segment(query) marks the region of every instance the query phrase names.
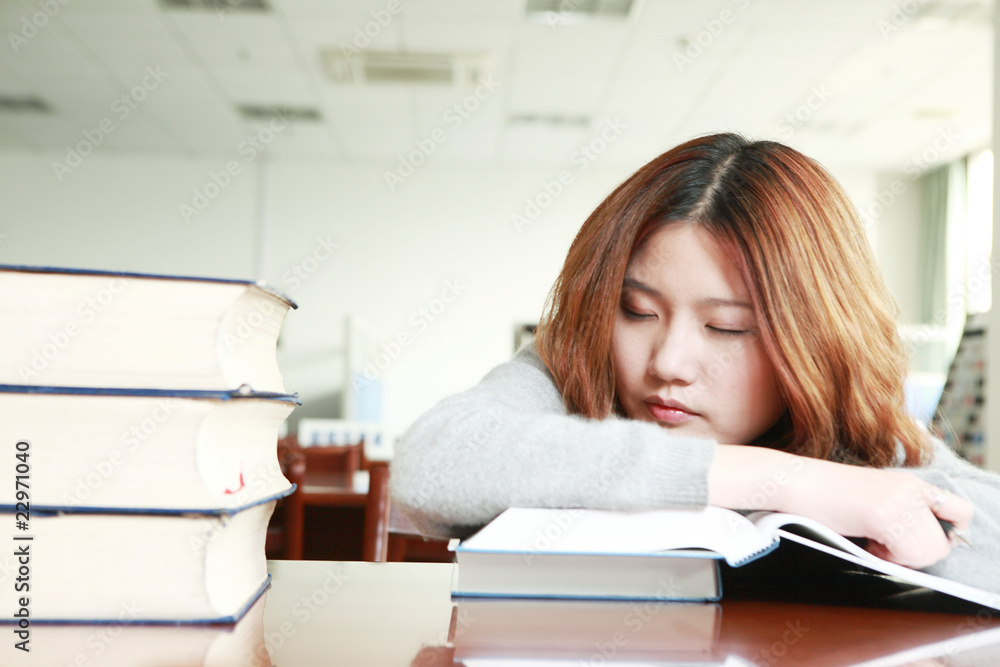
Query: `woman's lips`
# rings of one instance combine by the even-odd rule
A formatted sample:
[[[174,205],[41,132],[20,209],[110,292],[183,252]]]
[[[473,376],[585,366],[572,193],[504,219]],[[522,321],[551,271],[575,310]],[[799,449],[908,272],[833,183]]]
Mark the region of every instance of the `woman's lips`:
[[[664,402],[659,400],[654,399],[646,402],[648,409],[655,420],[659,422],[674,425],[683,424],[698,414],[681,404],[671,401]]]

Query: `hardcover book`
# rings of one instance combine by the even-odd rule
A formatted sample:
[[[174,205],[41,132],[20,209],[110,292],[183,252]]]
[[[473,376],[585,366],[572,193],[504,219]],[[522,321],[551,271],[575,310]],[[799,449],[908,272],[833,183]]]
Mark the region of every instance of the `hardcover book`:
[[[47,387],[0,385],[0,442],[26,441],[33,473],[28,494],[33,509],[164,509],[178,511],[233,510],[291,489],[279,466],[276,444],[278,429],[299,402],[294,395],[228,392]],[[0,487],[0,508],[10,510],[18,498],[14,483]]]
[[[0,596],[0,620],[11,624],[26,616],[32,624],[45,622],[128,623],[230,623],[236,621],[262,592],[268,581],[264,548],[267,524],[274,508],[274,498],[233,513],[183,515],[164,513],[87,513],[81,512],[0,514],[0,521],[15,528],[11,546],[21,581],[11,581],[9,595]],[[120,618],[125,609],[130,610],[127,619]]]
[[[452,596],[459,597],[568,598],[712,601],[721,599],[720,564],[735,571],[749,563],[767,559],[785,543],[827,556],[856,572],[877,575],[871,582],[890,580],[909,590],[932,591],[949,599],[1000,610],[1000,595],[892,563],[874,556],[854,542],[809,518],[776,512],[754,512],[747,515],[715,506],[692,510],[661,510],[636,512],[571,509],[509,508],[471,537],[454,545],[458,565]]]
[[[0,318],[5,324],[0,330],[0,384],[230,390],[245,384],[257,392],[285,392],[276,359],[276,342],[285,313],[296,305],[286,296],[261,284],[244,281],[0,265]]]

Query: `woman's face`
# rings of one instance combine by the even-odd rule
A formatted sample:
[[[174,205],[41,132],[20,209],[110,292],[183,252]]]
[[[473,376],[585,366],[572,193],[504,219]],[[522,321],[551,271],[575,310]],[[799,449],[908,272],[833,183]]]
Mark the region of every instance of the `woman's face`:
[[[748,444],[766,432],[785,412],[774,370],[762,345],[748,291],[738,268],[730,261],[718,243],[699,226],[685,223],[672,223],[654,233],[629,263],[613,334],[613,358],[618,398],[630,418],[655,422],[679,435],[712,438],[723,444]]]

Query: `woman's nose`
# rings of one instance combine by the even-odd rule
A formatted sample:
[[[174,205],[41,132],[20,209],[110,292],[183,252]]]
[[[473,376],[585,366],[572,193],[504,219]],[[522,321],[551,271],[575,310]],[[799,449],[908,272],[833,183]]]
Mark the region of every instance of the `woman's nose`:
[[[654,343],[650,358],[649,373],[664,382],[671,383],[691,384],[697,379],[700,366],[699,358],[701,346],[701,341],[696,328],[677,323],[664,328]]]

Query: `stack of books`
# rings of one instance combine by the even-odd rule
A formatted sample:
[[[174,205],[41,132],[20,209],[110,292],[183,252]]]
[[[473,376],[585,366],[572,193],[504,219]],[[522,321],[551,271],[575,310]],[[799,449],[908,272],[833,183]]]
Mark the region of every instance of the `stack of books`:
[[[22,650],[30,650],[31,623],[236,623],[268,586],[264,547],[267,525],[277,499],[293,491],[279,465],[276,445],[279,428],[299,401],[285,392],[276,357],[277,337],[286,312],[295,305],[283,295],[253,282],[3,266],[0,270],[0,446],[8,462],[0,465],[0,537],[8,545],[0,550],[0,617],[15,624]]]

